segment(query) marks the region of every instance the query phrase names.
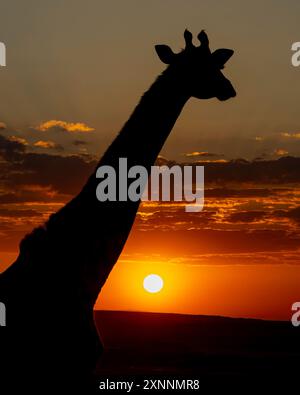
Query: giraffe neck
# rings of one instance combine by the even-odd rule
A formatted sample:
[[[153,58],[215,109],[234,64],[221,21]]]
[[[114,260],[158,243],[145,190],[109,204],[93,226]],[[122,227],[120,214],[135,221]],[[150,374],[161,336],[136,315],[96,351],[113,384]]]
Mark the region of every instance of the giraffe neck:
[[[130,117],[114,140],[99,161],[97,167],[104,166],[111,166],[117,171],[119,167],[119,158],[126,158],[128,168],[138,165],[145,167],[150,175],[151,168],[159,154],[174,125],[189,97],[180,86],[174,75],[167,68],[155,81],[143,96]],[[96,203],[95,192],[98,181],[94,171],[78,196],[72,202],[76,203],[78,199],[88,202],[92,201]]]
[[[129,165],[141,165],[149,169],[156,159],[172,129],[183,108],[189,97],[183,93],[181,89],[176,89],[176,83],[168,73],[168,68],[153,84],[147,92],[143,96],[131,116],[99,162],[99,165],[109,165],[115,163],[121,157],[127,158]]]
[[[92,305],[96,300],[97,296],[119,256],[130,232],[139,206],[139,201],[121,201],[100,203],[96,198],[96,189],[98,181],[93,173],[79,195],[65,207],[70,215],[64,222],[69,225],[75,217],[78,223],[74,223],[73,229],[79,228],[81,237],[84,228],[84,236],[87,245],[92,243],[93,247],[86,247],[85,251],[92,250],[91,257],[85,260],[84,273],[80,277],[89,286],[83,286]],[[96,166],[111,166],[118,170],[119,158],[126,158],[128,168],[137,165],[145,167],[150,175],[150,168],[154,163],[183,108],[189,97],[180,90],[175,90],[176,82],[168,73],[168,68],[153,84],[143,96],[129,119]],[[99,243],[99,256],[95,249]]]
[[[35,266],[41,270],[45,270],[55,262],[59,270],[60,283],[66,282],[81,299],[80,304],[86,304],[92,307],[100,291],[121,252],[129,234],[139,205],[139,201],[133,201],[99,202],[96,197],[96,189],[98,182],[94,171],[80,193],[56,213],[51,216],[42,229],[32,232],[22,243],[21,252],[17,260],[5,274],[8,279],[24,267],[29,268]],[[131,116],[99,162],[97,167],[107,165],[117,169],[119,164],[119,158],[127,158],[128,167],[136,165],[143,166],[149,171],[189,97],[180,90],[175,90],[176,82],[167,71],[160,76],[143,96]],[[51,262],[47,261],[43,249],[51,251]],[[39,237],[50,246],[43,248],[39,239],[37,231],[43,234]],[[38,264],[43,259],[43,266]],[[38,249],[39,253],[33,253]]]

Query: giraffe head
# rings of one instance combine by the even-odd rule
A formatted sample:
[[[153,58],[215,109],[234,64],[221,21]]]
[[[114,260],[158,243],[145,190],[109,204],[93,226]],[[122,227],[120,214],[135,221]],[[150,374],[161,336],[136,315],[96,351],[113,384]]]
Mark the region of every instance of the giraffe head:
[[[172,80],[174,84],[178,85],[189,97],[194,97],[200,99],[207,99],[215,97],[222,101],[226,100],[237,95],[231,83],[223,74],[221,70],[230,57],[233,55],[234,51],[229,49],[219,49],[213,52],[210,52],[208,36],[203,30],[198,34],[199,46],[195,46],[192,42],[192,33],[185,29],[184,36],[186,45],[184,50],[179,53],[175,54],[169,46],[165,45],[156,45],[155,48],[160,60],[164,63],[169,65],[167,72],[174,77]]]

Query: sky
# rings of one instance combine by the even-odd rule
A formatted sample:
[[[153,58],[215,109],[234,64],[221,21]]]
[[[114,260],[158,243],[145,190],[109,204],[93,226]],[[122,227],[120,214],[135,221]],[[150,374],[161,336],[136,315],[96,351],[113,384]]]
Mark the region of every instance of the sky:
[[[299,26],[300,4],[297,0],[279,1],[195,1],[171,0],[144,2],[135,0],[121,1],[35,1],[0,1],[0,41],[5,43],[7,50],[7,67],[0,67],[1,104],[0,109],[0,267],[3,271],[16,257],[20,239],[78,192],[99,158],[126,121],[142,95],[164,68],[154,51],[154,44],[168,44],[177,52],[183,47],[183,32],[186,27],[196,35],[204,28],[210,39],[211,48],[228,47],[236,51],[223,71],[237,90],[237,97],[229,102],[189,100],[161,153],[163,158],[181,163],[204,163],[207,177],[204,213],[187,216],[178,205],[142,204],[130,238],[97,303],[96,308],[156,311],[253,317],[273,319],[290,319],[290,304],[299,299],[300,262],[297,253],[299,246],[300,177],[299,173],[300,139],[299,105],[300,101],[300,69],[291,65],[291,44],[300,40]],[[146,294],[141,286],[143,277],[153,270],[164,277],[165,289],[155,296]]]
[[[263,155],[272,155],[276,149],[285,149],[294,155],[299,153],[300,143],[282,138],[281,133],[298,131],[298,106],[300,94],[297,84],[300,79],[300,70],[291,66],[291,44],[299,39],[298,18],[300,11],[300,4],[295,0],[283,1],[214,1],[187,1],[172,0],[144,2],[131,0],[127,1],[34,1],[0,1],[0,38],[7,46],[7,67],[1,70],[0,79],[3,95],[0,112],[1,119],[12,127],[31,136],[30,128],[46,120],[55,119],[73,122],[85,122],[95,128],[95,134],[89,138],[93,141],[95,155],[101,153],[125,122],[142,94],[163,69],[154,51],[154,45],[161,42],[171,45],[175,52],[183,47],[182,33],[187,26],[195,35],[204,28],[209,35],[212,48],[225,47],[234,48],[235,54],[224,71],[232,79],[238,93],[238,99],[223,103],[213,100],[201,103],[192,99],[184,111],[162,152],[168,157],[178,159],[183,151],[198,150],[211,151],[223,154],[230,158],[242,157],[251,158]]]

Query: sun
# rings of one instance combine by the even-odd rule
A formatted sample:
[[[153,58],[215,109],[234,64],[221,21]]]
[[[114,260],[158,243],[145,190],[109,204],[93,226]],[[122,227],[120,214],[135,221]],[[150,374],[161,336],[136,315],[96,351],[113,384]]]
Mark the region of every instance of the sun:
[[[143,282],[143,286],[146,291],[150,293],[157,293],[161,291],[164,285],[164,283],[162,279],[159,275],[155,274],[150,274],[145,277]]]

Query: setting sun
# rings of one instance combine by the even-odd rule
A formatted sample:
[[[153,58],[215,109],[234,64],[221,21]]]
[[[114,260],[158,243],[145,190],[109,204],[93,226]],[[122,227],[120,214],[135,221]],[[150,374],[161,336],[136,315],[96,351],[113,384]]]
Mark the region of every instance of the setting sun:
[[[152,293],[157,293],[161,291],[163,287],[163,282],[162,278],[158,275],[154,274],[150,274],[144,278],[143,285],[144,288],[147,292]]]

